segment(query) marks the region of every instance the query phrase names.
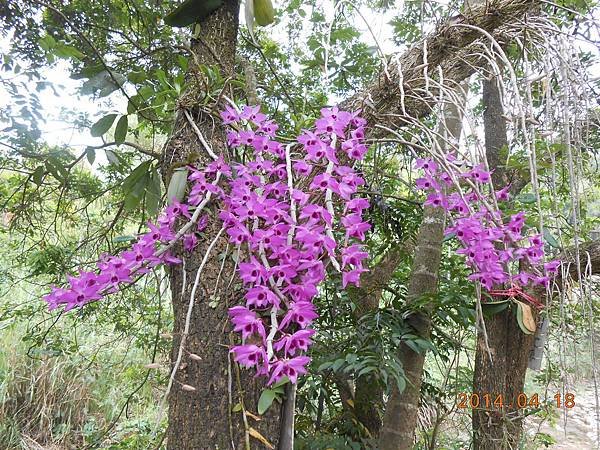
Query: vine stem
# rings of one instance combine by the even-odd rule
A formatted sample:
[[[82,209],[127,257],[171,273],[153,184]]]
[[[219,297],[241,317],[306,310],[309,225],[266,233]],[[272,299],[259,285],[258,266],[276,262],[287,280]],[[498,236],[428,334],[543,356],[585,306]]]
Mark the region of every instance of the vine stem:
[[[206,151],[213,160],[217,160],[218,156],[214,153],[212,149],[204,137],[194,120],[189,111],[185,108],[184,113],[186,118],[204,147]]]

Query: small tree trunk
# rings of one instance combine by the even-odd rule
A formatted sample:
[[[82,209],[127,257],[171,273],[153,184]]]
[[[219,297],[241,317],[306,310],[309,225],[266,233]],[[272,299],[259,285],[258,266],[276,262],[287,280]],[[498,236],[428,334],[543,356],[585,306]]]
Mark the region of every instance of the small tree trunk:
[[[400,344],[399,353],[406,379],[406,387],[402,393],[394,386],[387,405],[379,442],[381,450],[408,450],[412,448],[417,421],[425,354],[416,352],[405,344]],[[407,301],[412,302],[424,295],[436,293],[445,223],[445,213],[444,208],[424,207],[423,221],[418,234],[408,291]],[[468,87],[467,83],[461,83],[461,103],[448,103],[443,106],[442,120],[438,129],[439,134],[446,137],[446,141],[458,142],[462,128],[462,112],[466,98]],[[426,339],[430,338],[431,327],[429,315],[430,310],[426,309],[412,315],[409,320],[415,329],[417,334]],[[445,142],[439,142],[440,149],[446,146]]]
[[[410,450],[413,446],[413,437],[417,422],[421,385],[425,355],[421,353],[417,353],[405,344],[401,344],[399,350],[406,379],[406,387],[402,393],[394,386],[389,400],[387,404],[379,442],[381,450]],[[441,256],[441,244],[443,236],[445,214],[443,209],[426,206],[424,212],[423,221],[417,238],[417,242],[409,287],[409,301],[428,293],[434,293],[437,289],[438,273]],[[427,313],[421,312],[412,316],[412,321],[416,326],[418,334],[427,340],[430,335],[430,320]]]
[[[517,448],[522,434],[522,418],[517,403],[518,394],[523,392],[529,355],[533,345],[534,335],[525,335],[519,328],[513,310],[509,308],[487,319],[485,323],[489,353],[487,349],[483,333],[478,332],[473,387],[473,392],[480,395],[489,394],[493,400],[499,394],[504,398],[504,408],[474,409],[472,414],[474,446],[475,450],[497,450]],[[490,167],[495,168],[492,177],[495,188],[500,188],[507,184],[508,176],[504,168],[500,150],[508,144],[506,128],[500,94],[496,78],[483,81],[484,122],[486,154]],[[513,194],[523,186],[521,182],[514,185]]]
[[[169,395],[168,448],[173,450],[232,449],[267,448],[247,432],[251,426],[276,448],[279,434],[279,408],[275,403],[259,423],[245,413],[245,410],[257,415],[257,402],[263,387],[264,380],[237,366],[230,358],[229,348],[234,338],[229,331],[228,308],[238,304],[243,295],[240,283],[234,275],[232,252],[227,253],[227,238],[221,237],[216,244],[200,276],[190,322],[190,331],[185,342],[182,362],[177,369],[175,381]],[[198,101],[204,96],[194,78],[198,69],[196,63],[216,66],[227,76],[233,75],[238,25],[239,4],[237,0],[226,0],[223,6],[202,23],[200,38],[191,42],[195,60],[190,62],[190,87],[179,101],[180,109],[187,109],[215,153],[224,155],[230,161],[223,127],[199,108]],[[175,250],[184,261],[182,266],[173,267],[170,272],[174,320],[172,363],[176,361],[183,332],[192,289],[200,263],[210,243],[214,240],[221,228],[217,204],[207,210],[209,222],[199,246],[190,254],[183,252],[180,244]],[[165,148],[162,163],[163,176],[167,185],[174,165],[186,161],[191,154],[201,154],[194,158],[199,166],[206,164],[209,159],[200,141],[183,112],[178,111],[172,135]],[[196,390],[183,389],[184,384]]]
[[[403,257],[413,246],[413,242],[401,242],[392,247],[377,264],[361,277],[361,284],[360,288],[349,287],[349,295],[357,306],[354,315],[357,322],[364,316],[378,308],[381,299],[383,288],[388,285]],[[380,384],[370,376],[366,375],[355,379],[354,406],[354,411],[356,418],[368,431],[372,438],[377,438],[382,424],[380,412],[383,408],[383,390]]]

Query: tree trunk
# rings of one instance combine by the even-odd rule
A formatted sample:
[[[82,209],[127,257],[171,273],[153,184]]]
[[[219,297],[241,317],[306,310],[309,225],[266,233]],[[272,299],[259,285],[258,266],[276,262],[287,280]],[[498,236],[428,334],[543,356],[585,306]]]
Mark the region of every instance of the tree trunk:
[[[279,434],[279,409],[275,403],[259,423],[244,411],[257,414],[257,402],[264,384],[264,378],[256,378],[248,371],[239,368],[230,358],[229,348],[234,338],[230,331],[227,309],[239,303],[242,296],[241,285],[233,275],[235,269],[231,251],[226,255],[227,238],[221,237],[216,243],[199,278],[191,316],[190,331],[186,338],[182,361],[177,370],[174,383],[169,394],[169,421],[167,436],[169,449],[183,450],[245,448],[269,448],[247,433],[252,427],[276,448]],[[215,153],[224,155],[226,160],[231,160],[226,144],[225,132],[222,126],[199,108],[198,102],[205,97],[193,77],[199,76],[197,64],[205,64],[218,67],[225,77],[233,75],[238,25],[239,4],[237,0],[225,0],[224,5],[202,23],[200,37],[192,42],[195,62],[190,62],[190,88],[179,101],[180,108],[188,110]],[[180,243],[175,250],[185,263],[170,270],[170,278],[174,316],[172,364],[176,361],[184,328],[191,293],[199,266],[210,243],[214,240],[221,228],[220,220],[216,217],[220,207],[214,204],[207,211],[209,222],[202,234],[201,243],[192,254],[183,253]],[[162,163],[163,176],[167,186],[174,165],[180,164],[192,154],[201,153],[195,158],[202,167],[208,160],[202,144],[181,109],[177,115],[172,135],[165,148]]]
[[[381,450],[407,450],[413,448],[414,434],[417,423],[421,384],[425,357],[425,353],[418,353],[405,344],[400,344],[399,353],[406,379],[406,386],[403,392],[399,392],[398,388],[394,386],[387,404],[379,442]],[[412,302],[425,295],[437,293],[438,277],[445,226],[445,209],[426,206],[424,209],[423,220],[418,234],[409,283],[407,302]],[[468,89],[468,83],[461,83],[461,91],[457,92],[462,103],[448,103],[442,107],[442,119],[437,132],[446,138],[438,142],[441,149],[447,147],[447,142],[458,143],[462,128],[462,113]],[[416,334],[425,339],[430,339],[431,325],[429,315],[432,305],[415,313],[409,318],[409,322],[415,329]]]
[[[401,242],[391,247],[377,265],[361,276],[361,286],[357,288],[350,287],[348,293],[357,306],[354,315],[356,320],[377,309],[381,299],[383,288],[388,285],[405,254],[411,251],[412,242]],[[354,406],[354,413],[357,419],[368,431],[372,438],[378,437],[382,423],[380,413],[383,408],[383,390],[380,384],[369,375],[355,379]]]
[[[504,400],[504,408],[483,408],[473,409],[472,418],[473,422],[474,448],[478,450],[496,450],[517,448],[522,434],[522,416],[517,405],[517,395],[523,391],[529,356],[534,340],[534,335],[526,335],[519,328],[512,308],[508,308],[485,321],[489,354],[486,348],[484,334],[478,332],[473,387],[473,392],[480,395],[489,394],[493,400],[501,394]],[[495,188],[501,188],[509,181],[500,150],[508,145],[507,134],[499,88],[496,78],[483,81],[484,122],[486,154],[489,165],[495,169],[491,177]],[[521,182],[512,189],[513,195],[525,184]]]
[[[488,393],[493,400],[501,393],[504,401],[505,408],[484,408],[474,409],[472,414],[474,450],[498,450],[519,448],[522,432],[523,417],[517,403],[518,395],[524,391],[525,378],[530,354],[533,347],[535,336],[522,333],[516,321],[514,313],[511,309],[506,309],[485,321],[489,352],[486,348],[483,334],[478,332],[473,387],[473,392],[481,396]],[[490,167],[496,168],[491,177],[495,187],[499,188],[511,182],[511,194],[516,195],[529,181],[516,174],[507,172],[500,151],[508,143],[501,98],[496,78],[483,81],[484,122],[486,154]],[[593,274],[600,272],[600,245],[597,240],[580,244],[580,252],[589,254]],[[558,259],[569,265],[569,276],[577,280],[575,249],[571,248],[564,250]],[[547,304],[546,291],[542,288],[535,288],[532,295]]]

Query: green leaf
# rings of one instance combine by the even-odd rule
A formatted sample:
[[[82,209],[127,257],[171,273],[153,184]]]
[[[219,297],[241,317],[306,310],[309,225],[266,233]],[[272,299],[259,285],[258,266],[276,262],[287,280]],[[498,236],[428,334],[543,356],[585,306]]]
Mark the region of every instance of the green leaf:
[[[289,383],[289,378],[286,376],[284,376],[276,383],[272,385],[272,389],[274,390],[285,385],[285,384]]]
[[[397,378],[397,384],[398,390],[401,394],[403,392],[406,386],[406,381],[404,377],[402,376],[401,376]]]
[[[91,76],[90,79],[83,83],[81,90],[83,94],[91,94],[99,91],[99,96],[106,96],[118,89],[128,80],[122,75],[114,71],[100,70],[99,72]],[[89,71],[95,70],[93,66]]]
[[[157,216],[162,196],[161,187],[161,180],[156,168],[153,168],[150,174],[150,180],[148,186],[146,194],[146,207],[148,214],[152,217]]]
[[[95,149],[91,147],[86,147],[85,153],[86,155],[86,157],[90,165],[93,165],[95,161],[95,155],[96,157]]]
[[[44,51],[48,51],[52,49],[56,46],[56,41],[52,36],[47,34],[38,41],[38,42],[40,46]]]
[[[85,56],[84,54],[74,47],[69,45],[61,44],[54,49],[54,53],[61,58],[69,58],[73,59],[82,60]]]
[[[164,18],[165,23],[173,27],[184,27],[196,22],[200,22],[221,6],[223,0],[186,0]]]
[[[276,398],[276,394],[273,390],[269,389],[265,389],[261,394],[258,403],[258,414],[261,415],[265,413],[272,404],[274,399]]]
[[[530,204],[535,203],[537,199],[536,198],[535,194],[531,193],[526,193],[528,194],[522,194],[520,195],[515,199],[522,203],[526,204]]]
[[[150,181],[150,177],[149,170],[151,161],[145,161],[133,170],[123,182],[122,186],[125,194],[124,205],[126,210],[131,210],[138,206],[143,197],[148,185]]]
[[[137,110],[139,100],[140,102],[140,97],[137,95],[133,95],[128,101],[127,108],[127,112],[128,114],[132,114],[136,112]]]
[[[560,249],[561,247],[560,243],[558,241],[550,232],[547,228],[544,228],[543,232],[543,236],[546,242],[551,246],[555,248]]]
[[[181,202],[184,198],[187,182],[188,173],[188,169],[184,167],[183,168],[179,168],[174,171],[168,186],[167,193],[167,203],[170,204],[175,200]]]
[[[48,172],[53,175],[56,180],[63,182],[68,175],[68,172],[61,161],[55,158],[51,157],[45,161],[45,167]]]
[[[113,239],[113,242],[116,243],[124,243],[133,241],[136,239],[135,236],[127,235],[123,235],[125,236],[118,236]]]
[[[147,79],[146,72],[144,71],[132,71],[127,75],[127,79],[131,82],[137,84],[141,83]]]
[[[117,114],[108,114],[100,119],[92,125],[91,130],[91,135],[94,137],[99,137],[104,135],[112,127],[113,123],[117,116]]]
[[[117,123],[114,134],[115,142],[120,144],[124,142],[127,134],[128,128],[128,115],[123,115]]]
[[[121,161],[119,155],[112,150],[106,148],[105,152],[107,159],[110,164],[113,164],[118,165]]]
[[[340,368],[345,364],[345,360],[343,359],[337,359],[332,365],[331,369],[335,372],[339,371]]]
[[[41,185],[44,176],[46,172],[45,167],[43,166],[38,166],[35,170],[32,175],[32,179],[37,186]]]

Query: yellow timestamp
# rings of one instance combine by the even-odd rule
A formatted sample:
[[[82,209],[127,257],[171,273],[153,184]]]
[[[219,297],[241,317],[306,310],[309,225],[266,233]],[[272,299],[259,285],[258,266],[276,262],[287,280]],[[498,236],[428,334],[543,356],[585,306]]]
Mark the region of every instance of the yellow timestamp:
[[[497,409],[508,408],[516,408],[520,409],[529,408],[538,408],[540,405],[539,394],[535,393],[530,395],[524,393],[520,393],[513,399],[507,399],[505,395],[501,394],[481,393],[458,393],[457,408],[468,408],[473,409],[484,408],[488,409],[493,408]],[[557,408],[572,408],[576,405],[575,398],[575,394],[567,392],[564,396],[560,393],[556,393],[553,398],[555,404]]]

